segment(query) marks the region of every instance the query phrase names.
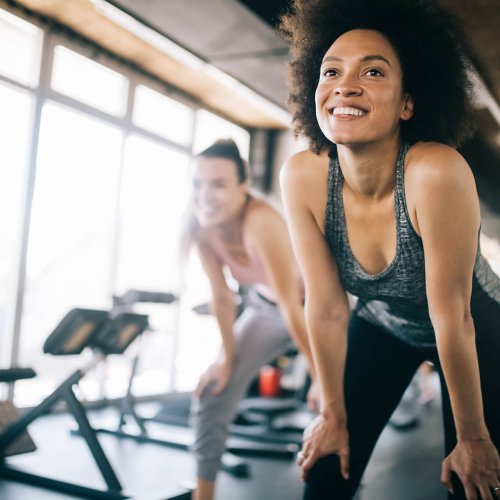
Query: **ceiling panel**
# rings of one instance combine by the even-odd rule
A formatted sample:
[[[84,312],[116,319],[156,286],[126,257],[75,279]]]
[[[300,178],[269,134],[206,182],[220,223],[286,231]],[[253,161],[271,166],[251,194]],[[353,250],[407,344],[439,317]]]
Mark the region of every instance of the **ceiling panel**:
[[[277,35],[271,26],[246,6],[231,0],[114,0],[109,3],[122,8],[135,17],[145,22],[163,34],[244,83],[278,105],[285,107],[286,94],[285,83],[285,62],[288,51],[287,46]]]

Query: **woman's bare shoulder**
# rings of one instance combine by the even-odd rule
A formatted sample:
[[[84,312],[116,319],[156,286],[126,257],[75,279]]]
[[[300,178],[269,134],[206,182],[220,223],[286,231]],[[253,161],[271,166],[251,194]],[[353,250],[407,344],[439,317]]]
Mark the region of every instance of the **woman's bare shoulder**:
[[[431,142],[427,143],[418,143],[408,151],[405,173],[405,185],[406,197],[410,212],[416,213],[417,227],[421,225],[418,219],[424,217],[430,206],[434,207],[432,213],[449,211],[451,207],[467,206],[469,210],[479,213],[478,199],[475,181],[472,171],[465,159],[454,149],[443,144]]]
[[[323,152],[318,155],[309,151],[302,151],[289,158],[283,167],[280,173],[280,185],[284,199],[295,200],[305,204],[315,213],[321,212],[326,201],[327,190],[326,190],[328,175],[329,157],[327,151]]]
[[[329,158],[326,151],[319,154],[316,154],[308,150],[304,150],[294,154],[285,163],[281,171],[281,178],[300,179],[305,180],[310,179],[322,174],[328,167]]]
[[[252,196],[248,204],[245,219],[245,228],[252,230],[264,226],[268,226],[269,224],[284,223],[284,219],[280,212],[269,202],[257,196]]]
[[[473,178],[471,170],[468,164],[459,152],[447,145],[435,142],[421,142],[412,146],[409,150],[407,155],[405,175],[410,184],[414,184],[418,187],[433,185],[438,186],[452,182],[470,182]]]

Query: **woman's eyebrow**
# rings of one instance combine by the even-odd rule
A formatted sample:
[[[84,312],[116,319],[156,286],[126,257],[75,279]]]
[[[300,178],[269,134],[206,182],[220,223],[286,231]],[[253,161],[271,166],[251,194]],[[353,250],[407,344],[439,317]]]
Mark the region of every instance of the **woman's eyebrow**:
[[[390,67],[391,67],[391,65],[387,58],[381,55],[376,54],[374,55],[369,55],[361,57],[360,60],[362,62],[367,62],[376,60],[383,61]],[[326,63],[327,62],[342,62],[343,59],[337,56],[328,56],[323,59],[322,64]]]
[[[377,55],[369,55],[365,56],[362,58],[361,59],[362,62],[367,62],[376,60],[383,61],[390,67],[391,67],[391,65],[388,59],[381,55],[375,54]]]

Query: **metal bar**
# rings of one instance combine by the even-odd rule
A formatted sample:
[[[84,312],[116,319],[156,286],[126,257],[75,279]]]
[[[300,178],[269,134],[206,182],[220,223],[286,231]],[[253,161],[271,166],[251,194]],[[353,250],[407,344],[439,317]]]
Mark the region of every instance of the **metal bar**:
[[[72,390],[68,388],[65,399],[71,412],[75,418],[79,426],[79,432],[86,441],[100,471],[109,489],[120,491],[122,487],[98,440],[96,436],[96,432],[91,426],[84,410],[81,404],[76,397]]]
[[[130,498],[130,497],[118,491],[109,491],[99,490],[55,479],[42,476],[19,470],[13,467],[2,465],[0,463],[0,477],[37,486],[43,488],[77,496],[82,498],[95,499],[102,499],[117,500]]]

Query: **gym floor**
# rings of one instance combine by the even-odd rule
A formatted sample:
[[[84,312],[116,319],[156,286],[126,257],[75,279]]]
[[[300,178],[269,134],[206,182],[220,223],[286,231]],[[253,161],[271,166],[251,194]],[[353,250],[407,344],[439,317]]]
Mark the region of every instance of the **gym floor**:
[[[447,491],[439,482],[442,441],[440,406],[437,399],[428,405],[419,407],[420,425],[410,430],[396,431],[388,427],[381,436],[363,481],[357,500],[445,500]],[[172,495],[181,486],[193,484],[195,468],[192,458],[187,452],[150,444],[142,444],[108,435],[101,435],[100,440],[127,494],[138,500],[159,500]],[[70,435],[69,430],[73,425],[72,417],[64,413],[42,417],[31,426],[30,432],[38,447],[37,452],[10,458],[9,462],[27,470],[98,488],[102,487],[102,481],[89,453],[81,438]],[[301,485],[298,475],[298,467],[291,461],[248,458],[251,468],[251,478],[238,479],[221,472],[218,485],[217,500],[299,500],[301,496]],[[74,497],[60,494],[8,481],[0,481],[0,499],[5,500],[67,500]],[[91,413],[91,420],[96,423],[116,421],[114,410],[109,409]],[[151,434],[165,432],[166,428],[161,424],[151,424]],[[143,407],[143,411],[154,410],[150,404]],[[179,428],[174,428],[174,432],[180,432]]]

